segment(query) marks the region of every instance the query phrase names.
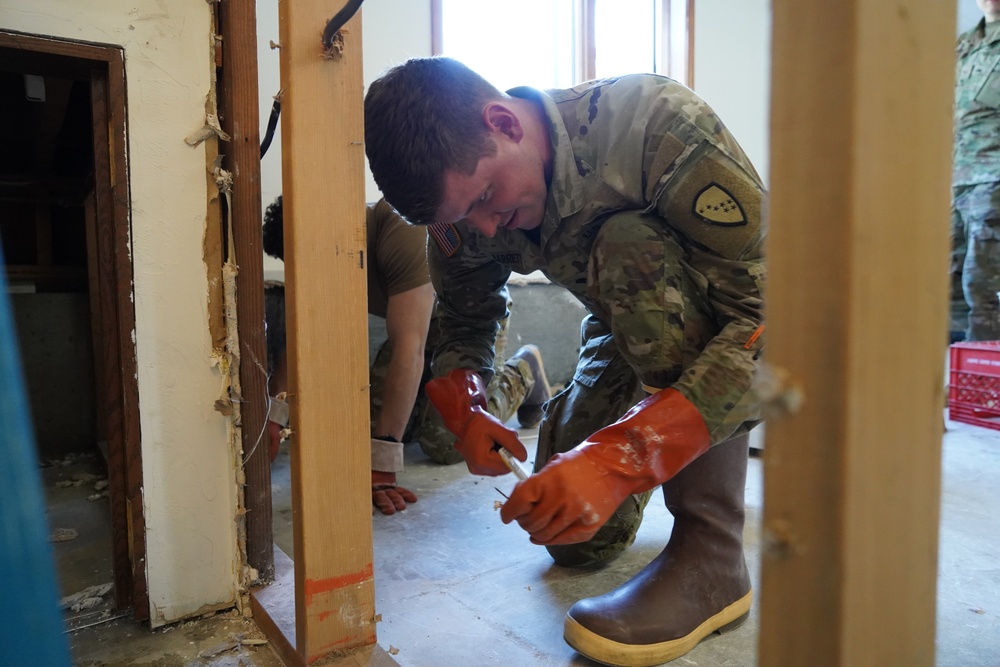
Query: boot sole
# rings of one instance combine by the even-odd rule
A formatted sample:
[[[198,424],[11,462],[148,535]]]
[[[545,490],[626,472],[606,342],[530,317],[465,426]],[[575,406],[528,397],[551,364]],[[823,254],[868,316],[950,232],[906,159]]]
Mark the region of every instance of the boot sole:
[[[727,632],[736,628],[748,618],[752,600],[752,591],[705,621],[686,636],[665,642],[638,645],[626,644],[605,638],[592,632],[567,615],[564,624],[564,639],[570,646],[583,655],[598,662],[616,667],[653,667],[675,659],[687,653],[710,634]]]

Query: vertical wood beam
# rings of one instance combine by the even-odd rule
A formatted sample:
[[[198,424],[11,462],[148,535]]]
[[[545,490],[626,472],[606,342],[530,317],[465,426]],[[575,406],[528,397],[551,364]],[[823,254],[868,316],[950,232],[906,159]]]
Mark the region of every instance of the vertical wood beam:
[[[88,301],[91,324],[91,338],[94,366],[94,397],[101,397],[108,393],[106,389],[106,374],[104,348],[104,318],[101,308],[100,290],[101,286],[98,244],[98,223],[95,192],[92,190],[85,198],[83,203],[87,253]],[[106,404],[103,400],[97,400],[98,412],[95,422],[95,435],[98,443],[103,443],[106,450],[108,435],[108,419],[104,409]]]
[[[295,587],[296,647],[307,664],[329,653],[375,644],[375,627],[370,490],[370,431],[368,423],[368,386],[367,291],[365,261],[362,49],[360,12],[342,29],[342,54],[325,56],[320,36],[334,9],[320,0],[283,0],[279,4],[280,59],[282,87],[282,150],[289,396],[293,434],[291,438]]]
[[[265,345],[259,116],[256,11],[255,0],[227,0],[219,5],[223,60],[219,100],[223,127],[232,140],[219,146],[226,153],[224,166],[234,176],[231,203],[235,258],[238,264],[237,285],[237,316],[239,336],[241,404],[240,409],[244,472],[246,483],[244,495],[247,561],[258,573],[261,580],[270,581],[274,574],[270,464],[266,420],[268,402],[266,349]]]
[[[133,335],[135,327],[130,211],[125,124],[125,84],[124,53],[119,49],[104,49],[107,70],[94,69],[91,73],[91,93],[95,179],[95,210],[97,218],[97,244],[100,287],[100,309],[104,326],[101,337],[105,391],[103,413],[108,421],[108,458],[113,560],[117,606],[130,607],[137,620],[147,620],[150,614],[146,563],[145,521],[143,507],[142,449],[138,405],[137,358]]]
[[[767,362],[785,376],[783,391],[796,386],[804,400],[795,413],[768,421],[765,452],[765,479],[760,665],[934,665],[935,605],[948,262],[954,7],[946,3],[885,3],[851,0],[817,7],[794,0],[774,0],[772,134]]]

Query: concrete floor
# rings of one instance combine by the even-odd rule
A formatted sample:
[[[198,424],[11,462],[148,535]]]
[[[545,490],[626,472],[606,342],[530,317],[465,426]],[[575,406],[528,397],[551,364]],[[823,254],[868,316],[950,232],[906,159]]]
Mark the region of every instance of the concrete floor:
[[[415,445],[407,446],[407,467],[399,481],[418,494],[420,501],[396,516],[373,515],[377,611],[382,615],[377,642],[402,667],[513,665],[552,666],[593,666],[562,641],[562,620],[566,609],[578,598],[602,593],[626,580],[662,549],[671,522],[659,495],[654,496],[635,544],[622,558],[603,570],[585,572],[554,567],[544,549],[530,544],[520,528],[502,525],[493,503],[513,487],[513,477],[498,479],[470,476],[463,465],[444,467],[430,463]],[[939,573],[937,667],[999,667],[1000,659],[1000,432],[949,422],[944,441],[941,543]],[[257,637],[253,624],[225,613],[154,632],[124,617],[70,633],[76,665],[155,665],[159,667],[198,665],[271,667],[280,664],[268,646],[235,645],[235,637]],[[749,621],[737,631],[707,640],[674,664],[709,667],[755,666],[759,608],[755,605]],[[96,552],[89,558],[72,541],[54,544],[66,589],[110,580],[110,565]],[[288,456],[284,449],[273,469],[275,543],[292,557]],[[761,460],[751,459],[747,487],[748,518],[745,537],[749,564],[757,584],[762,489]],[[96,512],[79,501],[49,507],[54,526],[62,515],[89,526]],[[521,431],[531,452],[535,432]],[[50,487],[50,496],[68,492]]]

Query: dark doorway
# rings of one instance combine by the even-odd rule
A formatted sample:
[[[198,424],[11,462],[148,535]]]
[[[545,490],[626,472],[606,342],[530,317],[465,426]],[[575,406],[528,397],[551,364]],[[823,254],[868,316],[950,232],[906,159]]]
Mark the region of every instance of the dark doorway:
[[[0,231],[40,460],[47,465],[46,478],[68,477],[60,482],[81,481],[105,510],[103,566],[113,581],[116,606],[144,621],[148,616],[138,403],[132,297],[132,268],[129,250],[129,200],[126,161],[124,57],[120,49],[0,31],[0,122],[6,129],[0,154]],[[54,503],[68,496],[49,494]]]

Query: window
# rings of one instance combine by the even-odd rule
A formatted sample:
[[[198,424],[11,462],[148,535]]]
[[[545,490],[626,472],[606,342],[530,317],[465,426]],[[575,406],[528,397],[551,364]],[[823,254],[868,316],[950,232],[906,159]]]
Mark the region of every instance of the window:
[[[544,88],[564,88],[585,80],[635,72],[659,72],[690,85],[689,66],[691,0],[506,0],[502,5],[466,0],[432,0],[434,32],[434,53],[458,58],[503,90],[521,84]]]
[[[577,37],[574,28],[577,3],[572,0],[506,0],[502,3],[461,0],[440,0],[440,43],[435,45],[435,53],[459,59],[502,90],[518,85],[529,85],[539,88],[569,87],[577,81],[574,57]]]

